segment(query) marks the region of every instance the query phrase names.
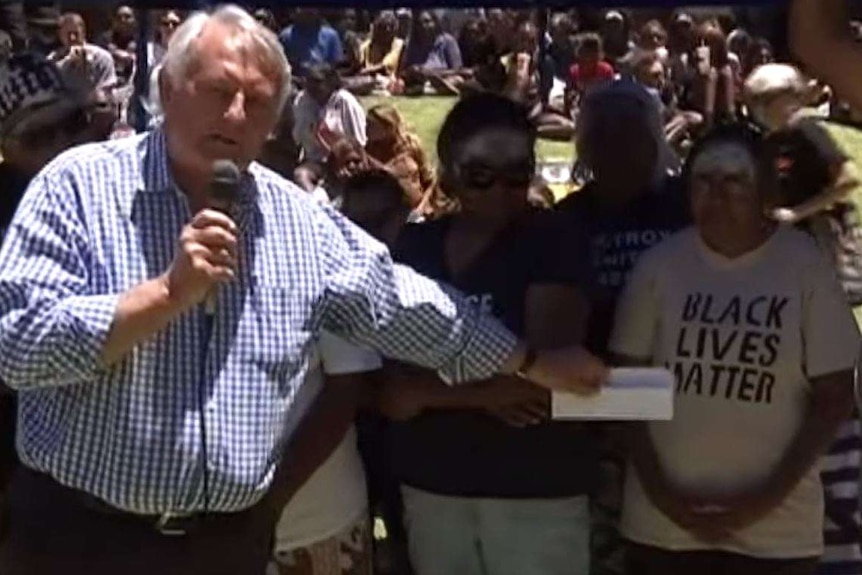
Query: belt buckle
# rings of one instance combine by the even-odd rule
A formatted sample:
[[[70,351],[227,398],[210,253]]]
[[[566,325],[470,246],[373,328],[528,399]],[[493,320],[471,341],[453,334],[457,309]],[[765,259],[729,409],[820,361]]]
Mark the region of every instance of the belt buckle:
[[[156,523],[155,528],[160,534],[171,537],[179,537],[187,535],[192,528],[195,518],[194,514],[165,512],[159,517]]]

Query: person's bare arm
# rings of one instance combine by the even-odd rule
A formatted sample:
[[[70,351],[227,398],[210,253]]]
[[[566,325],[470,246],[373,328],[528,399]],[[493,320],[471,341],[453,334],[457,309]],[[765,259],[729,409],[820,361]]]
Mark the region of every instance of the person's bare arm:
[[[361,396],[366,388],[370,373],[353,373],[341,375],[327,375],[322,390],[299,425],[282,450],[282,458],[272,483],[272,487],[267,497],[267,508],[276,520],[293,497],[339,446],[354,421]]]
[[[860,181],[858,172],[852,161],[846,161],[834,168],[833,183],[822,192],[795,206],[787,208],[778,208],[772,212],[773,217],[777,220],[793,224],[797,223],[824,211],[837,202],[846,198],[850,192],[858,186]]]
[[[862,46],[853,39],[850,28],[846,0],[794,0],[791,4],[789,34],[791,45],[796,55],[805,65],[811,75],[826,81],[842,99],[847,100],[854,108],[862,109],[862,83],[859,78],[859,70],[862,70]]]

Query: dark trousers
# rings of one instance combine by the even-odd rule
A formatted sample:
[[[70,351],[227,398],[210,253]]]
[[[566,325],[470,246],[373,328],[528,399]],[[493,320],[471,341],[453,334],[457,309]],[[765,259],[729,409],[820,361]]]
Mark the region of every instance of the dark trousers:
[[[2,501],[5,488],[18,465],[18,460],[15,448],[16,416],[16,397],[4,389],[0,382],[0,501]]]
[[[260,504],[248,510],[232,514],[211,514],[201,517],[196,529],[185,535],[171,536],[159,533],[152,522],[90,503],[82,493],[62,486],[47,475],[37,473],[22,466],[12,478],[4,511],[0,515],[5,525],[0,531],[0,575],[189,575],[264,575],[270,555],[273,527],[272,515]]]
[[[674,552],[653,547],[635,544],[629,544],[626,555],[626,575],[813,575],[820,559],[816,557],[811,558],[783,560],[775,559],[760,559],[732,553],[717,551]]]

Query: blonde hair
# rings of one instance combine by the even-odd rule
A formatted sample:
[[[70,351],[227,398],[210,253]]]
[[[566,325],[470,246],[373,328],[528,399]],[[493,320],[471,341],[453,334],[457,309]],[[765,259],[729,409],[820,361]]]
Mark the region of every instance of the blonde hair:
[[[420,140],[409,128],[398,110],[394,107],[388,104],[378,104],[369,109],[368,114],[384,124],[391,129],[394,135],[396,144],[396,154],[408,152],[412,155],[418,151],[422,151],[422,145]]]

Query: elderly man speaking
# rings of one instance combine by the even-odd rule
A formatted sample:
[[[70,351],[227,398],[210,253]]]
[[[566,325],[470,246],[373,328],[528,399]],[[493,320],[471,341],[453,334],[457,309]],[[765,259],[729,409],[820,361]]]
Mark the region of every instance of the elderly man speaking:
[[[21,395],[17,447],[25,467],[10,484],[0,556],[3,575],[155,573],[263,574],[272,523],[264,502],[299,414],[293,401],[307,371],[315,338],[324,329],[378,349],[388,356],[431,367],[451,382],[485,379],[500,374],[519,375],[545,387],[591,392],[605,381],[606,367],[578,347],[537,353],[451,291],[391,262],[386,249],[329,209],[306,199],[299,189],[253,162],[276,122],[289,85],[289,69],[276,37],[239,8],[223,7],[211,14],[193,14],[175,34],[165,59],[160,84],[164,110],[164,126],[139,137],[77,148],[59,157],[34,179],[10,228],[0,258],[0,377]],[[227,205],[214,204],[210,191],[214,160],[233,160],[242,171],[235,199]]]

